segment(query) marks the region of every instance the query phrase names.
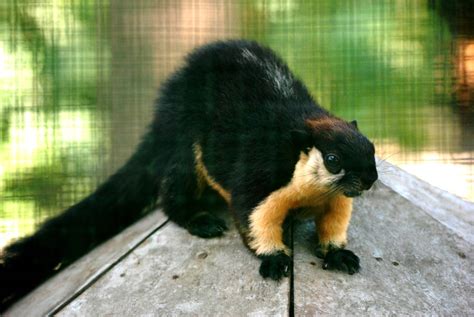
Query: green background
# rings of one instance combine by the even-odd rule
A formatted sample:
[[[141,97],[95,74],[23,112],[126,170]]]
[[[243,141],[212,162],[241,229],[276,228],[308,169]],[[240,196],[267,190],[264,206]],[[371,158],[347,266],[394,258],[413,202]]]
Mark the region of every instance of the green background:
[[[319,103],[341,117],[358,120],[360,129],[375,141],[379,157],[397,164],[424,179],[474,202],[474,32],[472,12],[458,1],[373,1],[366,0],[286,1],[158,1],[140,0],[136,1],[52,0],[45,1],[5,0],[0,5],[0,247],[9,241],[31,232],[40,222],[84,197],[126,160],[133,150],[150,119],[157,89],[162,81],[179,66],[185,56],[192,48],[216,39],[239,38],[255,39],[275,49],[306,84]],[[379,167],[379,173],[384,173],[383,162]]]

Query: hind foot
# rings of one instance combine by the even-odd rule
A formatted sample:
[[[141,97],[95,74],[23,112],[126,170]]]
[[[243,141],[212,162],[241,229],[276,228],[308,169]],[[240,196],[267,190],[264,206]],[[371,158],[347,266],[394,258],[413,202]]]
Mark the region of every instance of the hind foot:
[[[192,234],[204,238],[210,238],[222,236],[224,232],[228,229],[226,225],[225,221],[207,212],[202,212],[195,215],[190,221],[187,226],[187,230]]]

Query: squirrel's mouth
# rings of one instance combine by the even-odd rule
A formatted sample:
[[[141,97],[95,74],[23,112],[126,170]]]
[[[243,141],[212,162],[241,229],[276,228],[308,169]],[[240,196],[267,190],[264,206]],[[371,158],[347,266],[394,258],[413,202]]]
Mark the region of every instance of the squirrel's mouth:
[[[361,191],[353,190],[348,190],[343,192],[346,197],[350,197],[350,198],[359,196],[363,193]]]

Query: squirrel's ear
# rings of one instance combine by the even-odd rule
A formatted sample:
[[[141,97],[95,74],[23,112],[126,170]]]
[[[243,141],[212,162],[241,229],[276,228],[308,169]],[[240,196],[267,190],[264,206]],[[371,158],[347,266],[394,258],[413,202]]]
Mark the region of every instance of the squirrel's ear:
[[[358,124],[356,120],[354,120],[350,122],[358,131]]]
[[[300,150],[304,150],[307,148],[312,146],[311,138],[309,133],[307,132],[309,131],[301,130],[292,130],[291,133],[292,142],[295,147],[296,148]]]

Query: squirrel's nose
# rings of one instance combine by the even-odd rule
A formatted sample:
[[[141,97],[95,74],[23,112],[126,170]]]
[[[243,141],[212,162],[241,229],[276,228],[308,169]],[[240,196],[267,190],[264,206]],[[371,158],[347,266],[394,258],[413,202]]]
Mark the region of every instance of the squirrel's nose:
[[[370,189],[375,181],[378,179],[378,175],[376,170],[374,170],[367,173],[364,173],[361,178],[363,184],[363,188],[366,190]]]

